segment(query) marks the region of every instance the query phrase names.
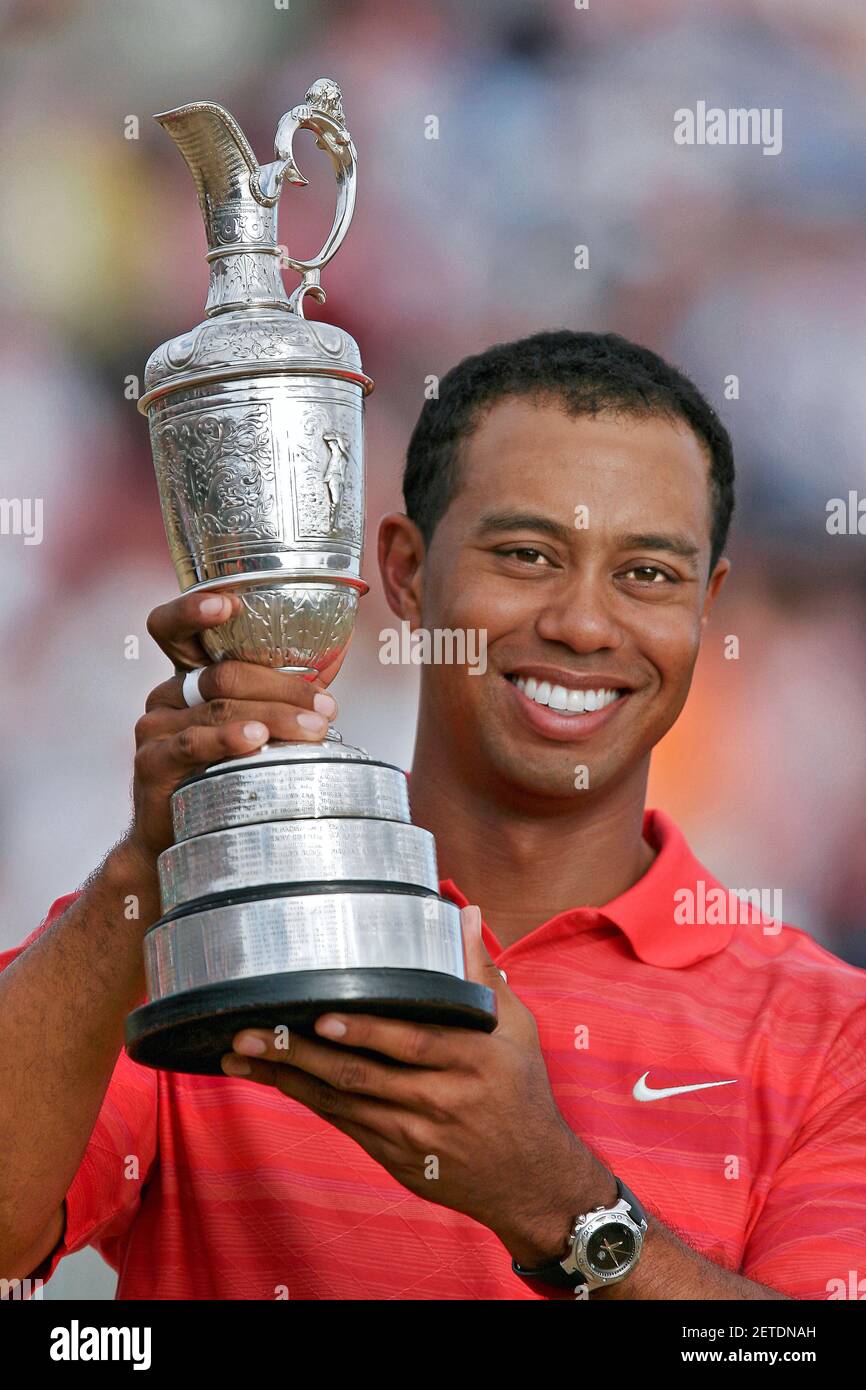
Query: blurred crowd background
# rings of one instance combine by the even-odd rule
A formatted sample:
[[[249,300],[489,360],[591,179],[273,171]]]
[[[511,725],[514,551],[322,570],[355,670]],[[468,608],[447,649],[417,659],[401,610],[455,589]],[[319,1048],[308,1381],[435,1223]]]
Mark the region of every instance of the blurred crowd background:
[[[671,811],[706,864],[733,887],[780,887],[786,916],[844,958],[866,967],[863,722],[865,539],[826,532],[827,499],[866,494],[864,356],[866,302],[866,9],[854,0],[590,0],[589,10],[556,0],[247,0],[1,0],[3,162],[0,378],[0,495],[44,499],[43,543],[0,535],[0,710],[4,740],[0,804],[0,949],[24,939],[57,896],[76,887],[128,825],[133,723],[169,666],[145,633],[147,611],[177,591],[165,544],[145,423],[124,389],[157,344],[201,321],[207,280],[202,225],[189,172],[151,114],[199,97],[220,101],[236,115],[262,162],[270,159],[276,121],[323,74],[339,81],[359,158],[359,204],[351,236],[325,275],[328,303],[307,310],[350,330],[377,385],[367,409],[368,521],[365,573],[372,586],[336,690],[344,736],[407,768],[411,759],[417,671],[377,664],[377,632],[393,622],[378,581],[374,543],[379,516],[397,506],[404,447],[423,400],[424,380],[492,342],[555,326],[619,331],[663,353],[691,374],[720,411],[734,438],[740,480],[730,579],[708,632],[689,706],[655,757],[650,802]],[[673,142],[674,110],[707,106],[783,108],[783,152],[772,158],[753,146],[683,147]],[[328,163],[303,136],[298,158],[311,187],[285,190],[280,234],[293,255],[311,255],[330,223],[333,184]],[[108,1282],[66,1275],[67,1290],[96,1297]],[[574,269],[575,246],[589,246],[589,269]],[[739,660],[724,659],[727,635],[739,637]],[[739,377],[739,400],[724,398],[729,375]]]

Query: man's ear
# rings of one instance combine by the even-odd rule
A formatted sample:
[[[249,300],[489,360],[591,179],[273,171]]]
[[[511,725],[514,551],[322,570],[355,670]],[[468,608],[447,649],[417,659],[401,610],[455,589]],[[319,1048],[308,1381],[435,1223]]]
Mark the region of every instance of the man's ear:
[[[705,626],[708,620],[711,609],[722,586],[731,568],[730,561],[724,557],[719,559],[709,579],[704,601],[701,619],[701,627]]]
[[[424,540],[418,526],[403,513],[395,512],[384,515],[380,522],[378,536],[378,560],[386,600],[393,613],[401,619],[409,621],[412,629],[420,625],[423,587]]]

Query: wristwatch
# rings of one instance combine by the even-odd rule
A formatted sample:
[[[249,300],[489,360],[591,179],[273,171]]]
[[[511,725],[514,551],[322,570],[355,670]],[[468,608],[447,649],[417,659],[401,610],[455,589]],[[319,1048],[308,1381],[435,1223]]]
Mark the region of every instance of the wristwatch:
[[[576,1217],[568,1241],[568,1251],[559,1259],[534,1269],[521,1268],[513,1259],[512,1266],[514,1273],[525,1280],[542,1282],[556,1287],[573,1289],[585,1284],[592,1291],[620,1281],[634,1269],[638,1262],[648,1224],[647,1215],[637,1199],[620,1179],[616,1178],[618,1200],[613,1207],[600,1206]]]

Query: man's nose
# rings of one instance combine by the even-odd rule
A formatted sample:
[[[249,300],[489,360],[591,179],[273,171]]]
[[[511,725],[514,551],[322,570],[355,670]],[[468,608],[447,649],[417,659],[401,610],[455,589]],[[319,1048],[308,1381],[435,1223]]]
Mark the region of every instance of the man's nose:
[[[565,644],[577,652],[593,652],[603,649],[614,650],[623,643],[624,633],[616,614],[616,595],[606,574],[587,568],[580,571],[574,571],[556,591],[547,593],[536,619],[536,631],[543,640]]]

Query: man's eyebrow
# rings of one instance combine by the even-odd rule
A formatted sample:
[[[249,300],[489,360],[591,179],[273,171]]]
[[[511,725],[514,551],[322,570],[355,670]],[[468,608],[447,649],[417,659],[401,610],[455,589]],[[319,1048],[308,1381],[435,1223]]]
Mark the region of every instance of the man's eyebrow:
[[[700,553],[699,547],[686,537],[677,533],[668,534],[658,533],[633,533],[620,538],[619,543],[623,548],[665,551],[686,559],[695,559]]]
[[[573,539],[575,529],[544,515],[520,512],[491,512],[481,516],[475,528],[476,535],[517,530],[531,530],[546,534],[567,544]]]
[[[531,530],[546,534],[567,544],[574,539],[575,529],[544,515],[521,512],[492,512],[482,515],[475,529],[477,535],[518,530]],[[695,560],[700,554],[699,547],[687,537],[679,533],[631,533],[618,538],[617,544],[624,549],[641,549],[667,552],[688,560]]]

